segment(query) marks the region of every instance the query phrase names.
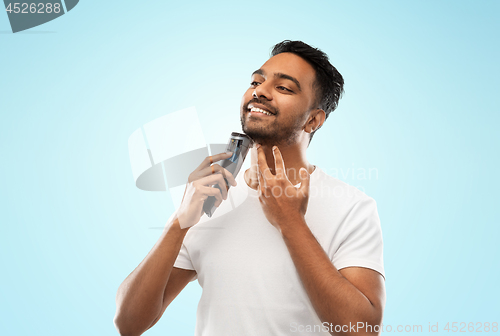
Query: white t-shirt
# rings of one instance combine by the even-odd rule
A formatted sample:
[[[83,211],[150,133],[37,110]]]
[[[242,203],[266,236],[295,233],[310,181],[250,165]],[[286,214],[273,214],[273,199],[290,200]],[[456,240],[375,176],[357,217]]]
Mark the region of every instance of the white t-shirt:
[[[249,187],[244,180],[243,168],[236,178],[238,186],[230,188],[228,196],[210,219],[204,214],[199,223],[190,228],[184,239],[182,247],[174,266],[179,268],[196,270],[199,283],[203,289],[197,312],[196,336],[240,335],[330,335],[325,331],[319,331],[322,324],[314,310],[285,244],[280,232],[267,220],[262,210],[257,191]],[[337,269],[353,266],[370,268],[384,275],[382,235],[376,202],[356,188],[328,175],[317,166],[311,175],[309,200],[305,220],[310,229]]]

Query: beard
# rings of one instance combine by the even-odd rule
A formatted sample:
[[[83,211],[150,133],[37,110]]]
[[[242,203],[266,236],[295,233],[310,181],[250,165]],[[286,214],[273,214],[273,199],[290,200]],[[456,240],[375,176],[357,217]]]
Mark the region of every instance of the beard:
[[[252,99],[244,105],[242,107],[240,120],[243,132],[253,139],[253,141],[262,145],[263,146],[284,145],[288,146],[296,143],[299,135],[299,132],[302,128],[302,121],[297,118],[293,122],[289,123],[285,120],[279,121],[280,114],[280,110],[271,107],[258,99]],[[250,117],[247,121],[247,116],[249,112],[246,107],[250,102],[255,102],[266,106],[270,110],[276,114],[272,117],[272,121],[257,117]]]

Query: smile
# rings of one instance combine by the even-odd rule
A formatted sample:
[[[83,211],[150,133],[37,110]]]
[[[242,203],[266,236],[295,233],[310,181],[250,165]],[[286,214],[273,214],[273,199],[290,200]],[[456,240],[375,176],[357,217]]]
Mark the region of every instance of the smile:
[[[274,115],[273,114],[269,112],[262,109],[256,107],[252,107],[250,110],[250,112],[256,113],[260,113],[270,116]]]

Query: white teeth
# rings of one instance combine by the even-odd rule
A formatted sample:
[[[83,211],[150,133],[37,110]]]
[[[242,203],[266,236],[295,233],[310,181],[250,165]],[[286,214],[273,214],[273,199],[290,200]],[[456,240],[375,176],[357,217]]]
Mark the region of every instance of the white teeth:
[[[258,112],[271,116],[272,114],[266,111],[256,107],[252,107],[251,110],[253,112]]]

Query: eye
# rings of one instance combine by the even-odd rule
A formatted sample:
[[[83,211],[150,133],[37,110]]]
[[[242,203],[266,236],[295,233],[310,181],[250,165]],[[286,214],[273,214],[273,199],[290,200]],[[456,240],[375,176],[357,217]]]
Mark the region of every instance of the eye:
[[[252,86],[256,86],[260,84],[259,82],[255,81],[254,81],[249,84]]]
[[[293,93],[293,91],[283,86],[278,86],[277,89],[284,91]]]

